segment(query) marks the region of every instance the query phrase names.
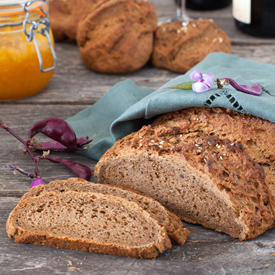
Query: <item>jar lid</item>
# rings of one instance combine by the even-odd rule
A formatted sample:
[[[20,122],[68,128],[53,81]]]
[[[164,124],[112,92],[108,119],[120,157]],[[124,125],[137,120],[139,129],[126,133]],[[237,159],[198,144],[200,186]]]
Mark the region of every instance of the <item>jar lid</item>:
[[[0,16],[6,15],[23,14],[25,13],[24,6],[25,3],[32,2],[29,0],[1,0],[0,3]],[[46,12],[46,11],[42,5],[46,2],[45,1],[41,1],[37,0],[39,1],[33,1],[30,5],[26,7],[27,10],[31,12],[36,12],[40,14],[40,15],[44,17],[45,15],[46,14],[40,9],[44,9],[45,13]]]

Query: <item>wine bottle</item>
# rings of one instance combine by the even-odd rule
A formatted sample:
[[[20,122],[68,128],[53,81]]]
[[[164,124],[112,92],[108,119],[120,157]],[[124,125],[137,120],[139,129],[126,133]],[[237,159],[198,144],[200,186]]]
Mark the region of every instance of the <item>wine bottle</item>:
[[[186,8],[196,10],[213,10],[222,8],[228,6],[231,2],[231,0],[186,0]]]
[[[242,31],[250,35],[261,37],[275,37],[275,0],[233,0],[233,16],[235,20],[237,27]]]

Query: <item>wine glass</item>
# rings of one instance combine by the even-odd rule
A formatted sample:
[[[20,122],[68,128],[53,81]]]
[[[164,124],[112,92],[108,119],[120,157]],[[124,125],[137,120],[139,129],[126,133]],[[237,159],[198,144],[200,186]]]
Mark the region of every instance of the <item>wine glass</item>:
[[[191,19],[190,18],[186,13],[185,8],[186,1],[184,0],[173,0],[176,6],[176,18],[169,20],[170,22],[181,21],[183,26],[186,26]]]

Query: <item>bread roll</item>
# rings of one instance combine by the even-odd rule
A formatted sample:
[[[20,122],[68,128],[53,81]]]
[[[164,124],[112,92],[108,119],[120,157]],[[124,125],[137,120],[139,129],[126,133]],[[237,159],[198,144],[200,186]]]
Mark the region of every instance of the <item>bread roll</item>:
[[[150,57],[153,49],[153,33],[157,27],[157,16],[153,7],[150,3],[143,1],[139,2],[135,0],[119,0],[115,1],[107,1],[102,4],[97,6],[95,10],[87,16],[79,24],[77,34],[77,43],[80,49],[82,58],[87,67],[94,71],[101,73],[125,73],[132,72],[139,69],[146,64]]]
[[[167,69],[179,73],[184,73],[201,61],[210,53],[215,52],[220,52],[231,53],[231,45],[229,37],[211,20],[205,19],[197,19],[189,22],[187,26],[182,26],[182,22],[169,23],[165,23],[156,29],[155,38],[155,42],[152,57],[152,63],[156,68]]]

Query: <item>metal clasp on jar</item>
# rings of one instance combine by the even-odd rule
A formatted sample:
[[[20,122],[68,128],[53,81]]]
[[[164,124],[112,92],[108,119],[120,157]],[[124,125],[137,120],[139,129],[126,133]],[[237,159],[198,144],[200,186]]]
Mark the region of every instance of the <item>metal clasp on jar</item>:
[[[23,30],[25,34],[27,39],[29,42],[33,40],[36,50],[39,62],[41,72],[47,72],[51,70],[54,70],[56,66],[56,55],[51,41],[49,36],[50,24],[47,12],[45,12],[44,7],[46,4],[46,0],[34,0],[26,2],[23,6],[24,11],[25,10],[26,14],[25,18],[23,22]],[[44,68],[40,49],[37,41],[35,36],[37,32],[38,33],[46,37],[48,42],[53,59],[54,63],[52,67],[46,68]],[[28,7],[33,3],[38,1],[43,2],[45,2],[40,6],[41,12],[45,15],[40,17],[41,20],[37,21],[33,21],[29,20],[30,13],[27,7]],[[37,30],[40,25],[44,25],[45,26],[38,31]],[[27,24],[31,25],[27,31]]]
[[[56,55],[54,50],[53,45],[50,39],[49,32],[50,28],[50,24],[47,12],[46,13],[44,9],[47,0],[34,0],[26,2],[24,4],[20,3],[13,3],[11,4],[21,6],[26,13],[26,15],[23,21],[23,22],[8,23],[0,24],[0,27],[16,26],[23,25],[23,30],[26,36],[27,41],[34,41],[34,43],[38,58],[41,72],[47,72],[55,69],[56,65]],[[38,33],[46,37],[53,59],[54,63],[52,67],[46,68],[44,68],[41,53],[39,46],[35,37],[36,33]],[[43,16],[39,16],[41,20],[37,21],[28,20],[30,15],[30,11],[27,9],[33,2],[45,2],[39,7],[40,14],[43,14]],[[9,3],[10,4],[3,3],[5,4],[1,4],[1,6],[7,6],[12,5]],[[40,25],[44,25],[44,27],[37,31]],[[29,32],[27,29],[27,24],[31,25],[29,29]]]

